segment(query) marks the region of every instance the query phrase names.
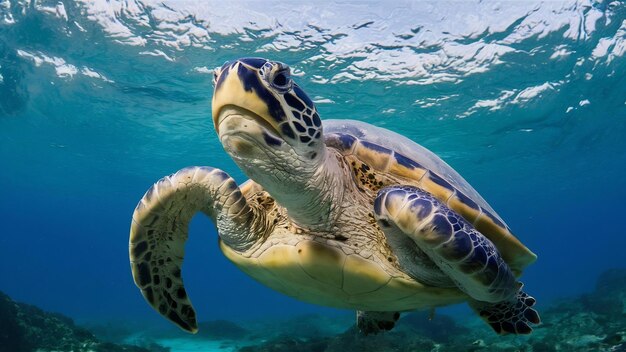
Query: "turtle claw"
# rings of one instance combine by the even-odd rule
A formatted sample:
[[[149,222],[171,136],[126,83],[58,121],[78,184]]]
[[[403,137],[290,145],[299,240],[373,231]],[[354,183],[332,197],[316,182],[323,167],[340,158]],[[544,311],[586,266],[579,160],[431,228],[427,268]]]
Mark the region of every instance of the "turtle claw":
[[[540,324],[541,320],[537,311],[531,308],[537,301],[523,291],[519,291],[514,300],[495,303],[491,303],[474,301],[470,302],[470,306],[476,311],[482,319],[490,325],[495,332],[501,335],[510,334],[524,335],[529,334],[533,331],[532,325]]]

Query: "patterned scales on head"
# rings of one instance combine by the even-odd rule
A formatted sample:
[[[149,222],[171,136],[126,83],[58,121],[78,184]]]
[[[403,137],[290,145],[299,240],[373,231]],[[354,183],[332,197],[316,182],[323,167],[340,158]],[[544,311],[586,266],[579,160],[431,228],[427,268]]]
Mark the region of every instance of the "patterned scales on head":
[[[131,228],[130,255],[133,275],[146,300],[160,313],[187,331],[197,331],[195,314],[180,275],[189,220],[199,211],[210,217],[217,226],[222,252],[240,269],[256,280],[280,292],[311,303],[357,310],[357,326],[366,334],[392,329],[401,312],[435,307],[466,301],[498,333],[528,334],[539,321],[534,299],[526,294],[517,278],[537,258],[511,232],[506,224],[477,192],[455,171],[433,153],[397,133],[354,120],[321,120],[313,102],[293,80],[287,65],[258,58],[245,58],[226,63],[215,74],[215,90],[213,98],[213,119],[216,131],[225,150],[251,180],[239,186],[223,171],[209,167],[188,167],[160,180],[144,196],[135,211]]]

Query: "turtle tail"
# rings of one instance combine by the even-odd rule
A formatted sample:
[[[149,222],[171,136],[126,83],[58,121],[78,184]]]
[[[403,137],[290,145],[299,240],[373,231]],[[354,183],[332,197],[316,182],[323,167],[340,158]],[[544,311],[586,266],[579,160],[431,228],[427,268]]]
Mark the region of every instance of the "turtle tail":
[[[495,332],[501,335],[512,334],[530,334],[533,330],[531,325],[541,323],[538,312],[532,308],[536,302],[535,299],[524,292],[520,289],[513,299],[495,303],[476,301],[474,300],[469,302],[472,309],[488,324],[492,327]]]

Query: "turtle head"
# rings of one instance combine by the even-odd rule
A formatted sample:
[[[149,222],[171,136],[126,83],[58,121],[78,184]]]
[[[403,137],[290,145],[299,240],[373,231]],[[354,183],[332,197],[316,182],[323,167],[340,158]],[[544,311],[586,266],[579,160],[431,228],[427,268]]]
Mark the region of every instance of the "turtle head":
[[[228,62],[214,72],[214,92],[212,104],[213,121],[219,138],[225,149],[247,175],[267,188],[262,179],[288,180],[294,178],[287,175],[276,175],[277,172],[295,175],[306,175],[308,170],[321,165],[325,152],[325,145],[323,141],[321,120],[312,101],[292,79],[290,68],[285,64],[260,58],[244,58]]]

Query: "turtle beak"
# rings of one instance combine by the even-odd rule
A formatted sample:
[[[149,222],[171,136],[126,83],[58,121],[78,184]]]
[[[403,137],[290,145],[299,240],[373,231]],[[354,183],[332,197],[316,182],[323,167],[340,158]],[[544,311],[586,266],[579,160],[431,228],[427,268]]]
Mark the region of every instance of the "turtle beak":
[[[272,118],[267,105],[259,96],[257,92],[262,88],[254,89],[255,84],[261,85],[257,73],[252,71],[239,62],[231,65],[226,65],[221,68],[217,74],[212,103],[212,118],[216,132],[220,135],[220,121],[224,117],[223,110],[233,110],[233,108],[246,113],[244,115],[249,116],[272,132],[280,136],[278,132],[279,128],[277,122]]]

